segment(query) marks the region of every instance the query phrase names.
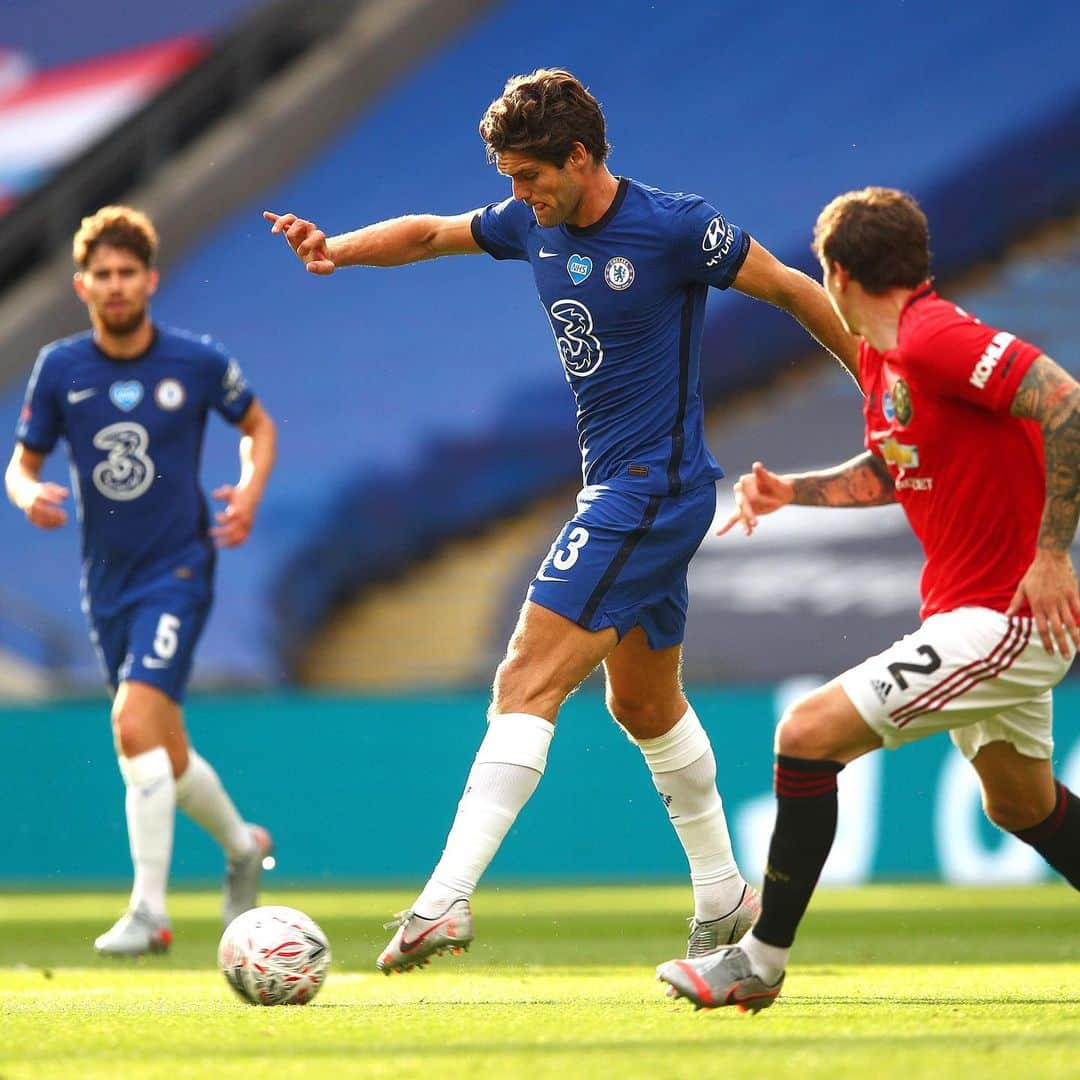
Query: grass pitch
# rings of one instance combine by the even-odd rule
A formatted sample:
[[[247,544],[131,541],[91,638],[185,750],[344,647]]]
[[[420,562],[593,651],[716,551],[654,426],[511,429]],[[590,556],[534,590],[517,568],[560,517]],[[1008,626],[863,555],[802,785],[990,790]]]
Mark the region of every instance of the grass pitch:
[[[482,889],[474,904],[478,939],[467,956],[435,960],[429,969],[388,978],[373,971],[374,957],[389,935],[380,923],[412,897],[388,892],[267,892],[265,902],[295,905],[320,922],[330,939],[335,958],[327,984],[312,1006],[260,1009],[235,1000],[213,964],[219,933],[216,895],[176,892],[171,902],[176,940],[170,956],[121,962],[96,959],[90,944],[123,907],[123,897],[106,894],[0,894],[0,1079],[89,1077],[276,1077],[575,1078],[839,1077],[872,1073],[875,1080],[969,1074],[989,1078],[1080,1076],[1080,900],[1072,890],[1057,885],[1020,889],[881,887],[820,893],[806,919],[784,995],[756,1018],[726,1009],[707,1014],[668,1000],[652,977],[655,964],[682,952],[686,888]]]

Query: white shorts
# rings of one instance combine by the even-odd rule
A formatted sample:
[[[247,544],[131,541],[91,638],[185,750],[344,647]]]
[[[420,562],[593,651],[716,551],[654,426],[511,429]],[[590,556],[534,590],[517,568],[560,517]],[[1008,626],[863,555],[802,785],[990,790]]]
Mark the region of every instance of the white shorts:
[[[953,742],[970,761],[986,743],[1005,740],[1025,756],[1048,760],[1053,754],[1051,689],[1065,676],[1072,659],[1046,653],[1031,617],[1008,617],[999,611],[978,607],[966,607],[928,617],[918,630],[838,677],[839,683],[862,717],[890,749],[947,729]]]

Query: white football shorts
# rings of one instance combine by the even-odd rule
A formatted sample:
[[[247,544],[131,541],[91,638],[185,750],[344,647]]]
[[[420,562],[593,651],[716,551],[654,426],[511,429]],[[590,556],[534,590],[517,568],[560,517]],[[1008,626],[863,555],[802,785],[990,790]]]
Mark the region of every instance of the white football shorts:
[[[981,607],[967,607],[929,616],[917,631],[841,675],[838,681],[862,717],[890,749],[947,729],[953,742],[970,761],[987,742],[1008,741],[1024,756],[1043,759],[1052,757],[1052,688],[1064,677],[1073,659],[1045,652],[1032,617],[1007,617],[1003,612]]]

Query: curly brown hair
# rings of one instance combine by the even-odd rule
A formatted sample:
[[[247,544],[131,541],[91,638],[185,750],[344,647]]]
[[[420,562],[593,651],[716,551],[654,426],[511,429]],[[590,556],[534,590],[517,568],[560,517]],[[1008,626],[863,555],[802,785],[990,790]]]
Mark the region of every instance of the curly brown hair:
[[[828,265],[841,264],[870,294],[881,294],[892,288],[915,288],[929,277],[930,258],[928,221],[914,197],[898,190],[884,187],[867,187],[837,196],[821,212],[816,222],[812,247],[816,255]]]
[[[480,122],[479,131],[486,145],[488,162],[494,162],[497,155],[506,151],[520,153],[563,167],[575,143],[581,143],[597,163],[604,162],[610,149],[606,140],[604,115],[598,102],[575,76],[563,69],[538,69],[530,74],[513,76],[507,81],[502,95],[490,104]]]
[[[148,267],[153,265],[158,251],[158,235],[152,222],[145,214],[131,207],[119,205],[110,205],[101,208],[95,214],[83,218],[80,227],[73,237],[73,258],[76,266],[81,269],[86,268],[96,248],[101,244],[129,251]]]

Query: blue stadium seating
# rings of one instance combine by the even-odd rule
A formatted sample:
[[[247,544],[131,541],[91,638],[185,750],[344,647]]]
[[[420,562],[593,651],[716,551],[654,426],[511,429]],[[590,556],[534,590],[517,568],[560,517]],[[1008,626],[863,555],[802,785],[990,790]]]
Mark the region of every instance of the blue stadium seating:
[[[470,528],[575,475],[573,417],[550,335],[525,265],[498,266],[485,258],[312,279],[265,234],[260,209],[295,209],[333,232],[408,211],[460,212],[506,196],[507,184],[486,165],[475,122],[508,74],[548,64],[568,65],[587,81],[607,109],[615,170],[665,188],[699,191],[781,257],[810,269],[809,230],[819,207],[838,191],[874,182],[900,186],[919,194],[932,216],[938,273],[951,273],[994,252],[1037,222],[1074,204],[1080,176],[1080,71],[1063,41],[1076,41],[1080,18],[1076,5],[1056,0],[1024,10],[1008,0],[938,4],[923,0],[844,7],[814,3],[705,5],[695,2],[536,6],[517,0],[502,5],[406,78],[307,167],[276,190],[254,194],[251,204],[171,272],[155,307],[162,321],[213,332],[232,346],[282,428],[281,465],[250,551],[224,557],[218,612],[208,628],[202,670],[271,680],[336,599],[375,577],[394,573],[447,535]],[[711,300],[705,369],[711,395],[761,379],[806,352],[804,336],[781,314],[731,294]],[[72,598],[27,566],[26,537],[9,528],[9,558],[0,569],[0,589],[28,592],[68,618]],[[218,430],[207,449],[208,481],[233,472],[233,441]],[[61,542],[48,537],[42,547],[58,554]],[[16,397],[9,394],[3,408],[14,417]]]

